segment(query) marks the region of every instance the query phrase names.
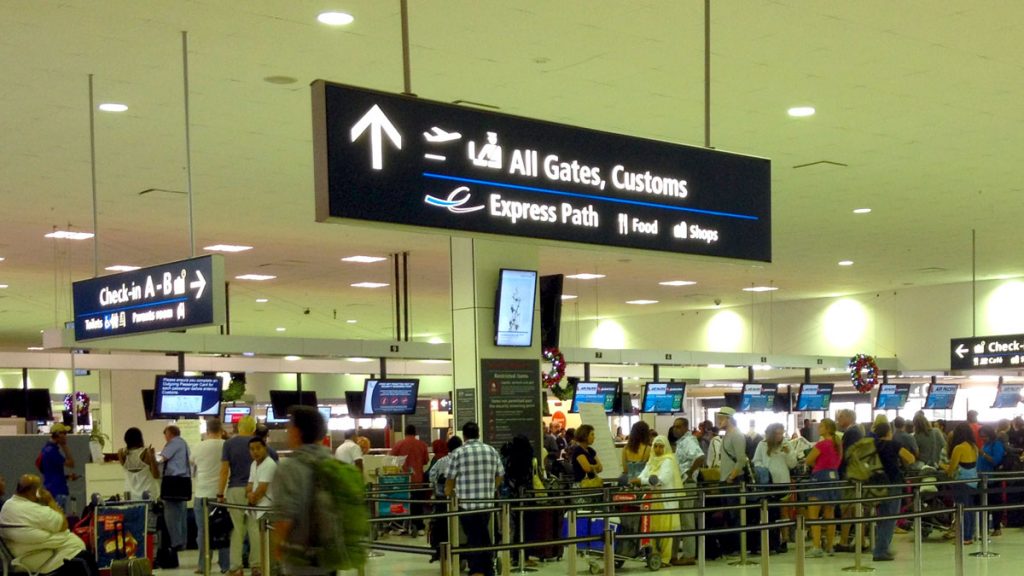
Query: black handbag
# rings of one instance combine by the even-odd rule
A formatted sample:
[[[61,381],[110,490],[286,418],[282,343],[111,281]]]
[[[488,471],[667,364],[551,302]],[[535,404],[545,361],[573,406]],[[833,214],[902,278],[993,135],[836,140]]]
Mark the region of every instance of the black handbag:
[[[184,476],[163,476],[161,482],[161,499],[168,501],[187,501],[192,499],[192,482],[190,477]]]
[[[233,524],[227,509],[219,507],[215,507],[210,512],[208,520],[209,534],[209,549],[214,550],[230,547],[231,534],[233,529]]]

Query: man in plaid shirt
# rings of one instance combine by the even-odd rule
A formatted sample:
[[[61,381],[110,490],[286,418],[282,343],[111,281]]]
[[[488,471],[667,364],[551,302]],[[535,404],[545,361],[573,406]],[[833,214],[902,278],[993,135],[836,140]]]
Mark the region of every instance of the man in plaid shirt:
[[[445,490],[447,496],[457,495],[459,499],[459,509],[464,510],[475,510],[489,508],[492,504],[465,501],[475,499],[493,498],[504,474],[504,469],[498,451],[479,440],[479,425],[471,421],[465,424],[462,429],[465,444],[450,455]],[[492,545],[489,527],[489,513],[479,513],[460,516],[461,525],[466,535],[469,547],[488,546]],[[471,575],[494,576],[493,554],[488,552],[467,555]]]

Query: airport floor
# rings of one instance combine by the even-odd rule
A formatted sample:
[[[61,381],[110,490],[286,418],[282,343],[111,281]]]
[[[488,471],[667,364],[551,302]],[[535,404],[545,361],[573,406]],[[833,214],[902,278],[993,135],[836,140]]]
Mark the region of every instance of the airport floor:
[[[1024,528],[1008,528],[999,536],[990,538],[990,551],[1000,555],[988,558],[971,557],[969,553],[981,551],[978,543],[965,549],[964,574],[968,576],[1019,574],[1024,557]],[[428,563],[427,556],[386,551],[368,561],[366,576],[436,576],[440,574],[439,563]],[[896,560],[889,562],[871,562],[870,553],[865,554],[863,565],[874,569],[873,574],[880,576],[915,576],[912,534],[896,534],[893,544]],[[922,575],[955,575],[955,546],[948,541],[934,537],[924,541]],[[806,560],[804,573],[808,576],[822,576],[842,573],[842,569],[854,565],[853,553],[837,553],[833,556]],[[758,576],[762,574],[762,565],[738,566],[729,565],[739,558],[725,558],[707,562],[705,574],[712,576]],[[795,546],[790,545],[788,553],[770,556],[768,573],[774,575],[796,575]],[[533,576],[564,576],[568,574],[568,561],[563,557],[561,561],[540,563],[530,568]],[[181,552],[181,568],[174,570],[156,570],[158,576],[192,576],[196,563],[196,551]],[[405,536],[385,536],[381,542],[397,544],[425,546],[425,537],[411,538]],[[664,567],[656,573],[667,575],[694,575],[698,573],[696,566]],[[651,572],[643,565],[636,562],[628,562],[615,573],[643,575]],[[590,573],[587,558],[578,557],[576,573],[582,576]],[[511,574],[521,574],[513,567]]]

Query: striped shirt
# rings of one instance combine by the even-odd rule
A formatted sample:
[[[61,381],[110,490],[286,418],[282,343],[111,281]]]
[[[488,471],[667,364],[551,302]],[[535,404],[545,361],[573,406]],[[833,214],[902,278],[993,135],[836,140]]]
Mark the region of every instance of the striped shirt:
[[[472,502],[462,502],[468,499],[494,498],[496,487],[496,481],[504,475],[504,470],[498,451],[477,439],[472,439],[450,455],[446,478],[455,482],[455,492],[460,501],[460,508],[468,510],[487,508],[491,504]]]

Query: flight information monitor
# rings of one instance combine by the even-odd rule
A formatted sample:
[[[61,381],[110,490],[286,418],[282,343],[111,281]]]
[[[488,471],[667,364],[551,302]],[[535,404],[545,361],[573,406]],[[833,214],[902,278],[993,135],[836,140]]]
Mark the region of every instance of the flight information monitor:
[[[778,386],[778,383],[748,383],[743,385],[739,412],[769,411],[773,409]]]
[[[645,386],[641,412],[645,413],[666,414],[679,413],[683,412],[683,402],[686,386],[686,382],[648,382]]]
[[[875,407],[876,410],[899,410],[903,408],[907,401],[910,392],[911,384],[880,384],[878,392],[876,396]]]
[[[204,416],[219,416],[221,395],[223,385],[222,378],[215,377],[157,376],[156,381],[154,399],[155,404],[154,408],[155,416],[159,418],[182,418]]]
[[[364,394],[363,415],[368,416],[395,415],[410,415],[415,413],[416,409],[419,379],[366,379],[364,387]]]
[[[619,382],[579,382],[575,388],[570,413],[579,413],[579,403],[594,403],[603,405],[605,412],[610,414],[615,410],[616,399],[619,394]]]
[[[931,385],[923,409],[948,410],[953,408],[958,389],[957,384],[936,383]]]
[[[998,388],[996,397],[992,408],[1016,408],[1021,400],[1021,392],[1024,384],[1020,383],[1000,383]]]
[[[801,385],[797,401],[796,411],[828,411],[833,393],[834,387],[833,383],[805,383]]]

